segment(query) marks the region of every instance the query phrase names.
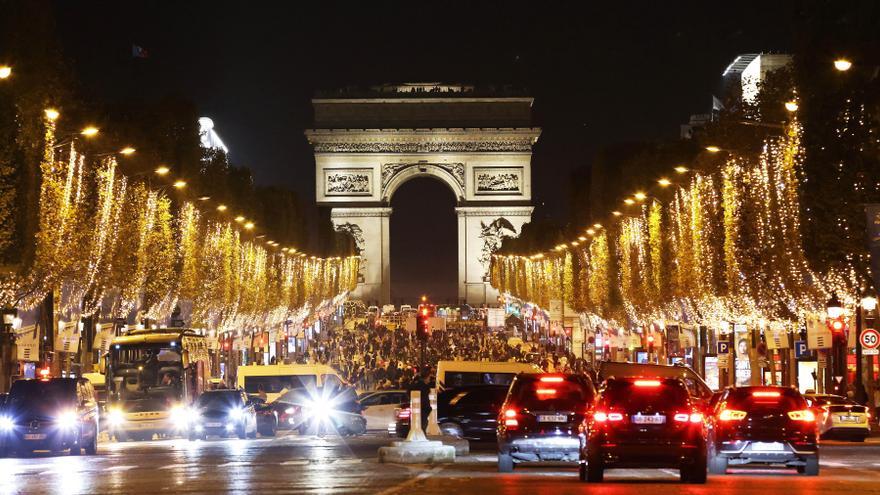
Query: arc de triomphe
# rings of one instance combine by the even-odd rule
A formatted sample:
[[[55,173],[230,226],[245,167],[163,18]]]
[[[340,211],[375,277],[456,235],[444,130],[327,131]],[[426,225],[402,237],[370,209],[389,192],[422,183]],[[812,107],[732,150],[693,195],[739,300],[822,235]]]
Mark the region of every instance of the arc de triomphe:
[[[532,98],[496,91],[482,91],[469,86],[432,84],[380,85],[368,90],[348,90],[322,94],[312,100],[315,117],[315,129],[307,130],[306,135],[315,152],[317,201],[320,206],[332,206],[331,219],[336,229],[349,232],[354,238],[364,262],[354,297],[367,301],[390,302],[389,218],[392,213],[390,202],[395,191],[410,179],[424,175],[444,182],[455,193],[458,224],[458,298],[471,304],[494,303],[498,293],[488,284],[487,271],[491,252],[498,247],[504,237],[518,236],[523,225],[531,220],[531,154],[541,129],[530,126]]]

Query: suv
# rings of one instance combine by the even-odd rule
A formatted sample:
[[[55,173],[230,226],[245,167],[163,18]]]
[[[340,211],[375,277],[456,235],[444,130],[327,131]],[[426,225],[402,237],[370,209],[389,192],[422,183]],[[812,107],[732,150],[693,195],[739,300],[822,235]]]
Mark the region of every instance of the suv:
[[[738,387],[725,390],[710,419],[709,432],[709,470],[714,474],[725,474],[729,464],[741,465],[754,463],[781,464],[796,468],[800,474],[817,475],[819,471],[819,456],[816,435],[816,416],[803,397],[796,389],[781,387]]]
[[[97,453],[99,411],[94,389],[88,380],[80,378],[53,378],[36,380],[19,380],[13,383],[7,399],[0,412],[0,454],[4,455],[28,453],[38,450],[48,450],[54,452],[69,449],[71,455],[79,455],[83,449],[89,456]]]
[[[581,442],[579,429],[594,398],[594,389],[590,380],[585,376],[570,374],[520,374],[515,378],[498,417],[497,435],[498,447],[498,472],[511,472],[516,463],[550,461],[578,462]]]
[[[587,436],[586,445],[581,449],[580,480],[600,483],[607,468],[679,468],[681,482],[705,483],[707,474],[706,440],[703,415],[693,403],[685,384],[677,378],[607,378],[586,421]]]

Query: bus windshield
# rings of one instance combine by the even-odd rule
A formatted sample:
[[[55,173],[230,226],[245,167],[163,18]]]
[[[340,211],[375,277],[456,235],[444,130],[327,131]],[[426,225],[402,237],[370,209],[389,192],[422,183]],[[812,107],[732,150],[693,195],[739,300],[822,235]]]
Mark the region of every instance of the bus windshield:
[[[115,346],[111,351],[111,367],[108,375],[112,375],[112,386],[119,399],[126,400],[156,398],[170,398],[178,395],[182,385],[183,370],[181,353],[178,348],[167,343],[153,345]]]

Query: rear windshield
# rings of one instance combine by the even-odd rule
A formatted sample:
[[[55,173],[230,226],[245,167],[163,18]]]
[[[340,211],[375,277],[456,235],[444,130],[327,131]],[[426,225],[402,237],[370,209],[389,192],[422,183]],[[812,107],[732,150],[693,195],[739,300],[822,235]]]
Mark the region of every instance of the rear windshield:
[[[844,397],[838,396],[821,396],[812,398],[812,401],[818,405],[841,405],[849,403]]]
[[[267,393],[279,393],[285,388],[289,390],[305,388],[314,388],[316,385],[316,375],[290,375],[286,376],[248,376],[244,377],[245,392],[257,394],[262,390]]]
[[[513,380],[516,375],[515,373],[499,373],[477,372],[450,372],[445,372],[443,385],[447,388],[453,388],[474,385],[509,385]]]
[[[748,412],[755,411],[787,411],[805,409],[807,406],[805,399],[796,391],[789,389],[775,389],[771,390],[763,389],[744,388],[731,391],[726,399],[725,407],[731,407],[743,410]]]
[[[516,383],[511,393],[511,401],[519,407],[535,410],[553,410],[557,411],[584,410],[592,401],[592,391],[586,384],[570,379],[566,379],[560,382],[543,382],[538,378],[520,378]]]
[[[674,381],[661,381],[659,385],[637,385],[638,382],[612,380],[608,382],[602,394],[602,398],[606,405],[631,410],[657,409],[664,410],[670,408],[684,407],[689,403],[689,397],[688,392],[684,385]],[[650,380],[645,380],[646,383],[656,383]]]
[[[61,410],[75,405],[76,401],[75,385],[72,381],[64,380],[52,380],[48,381],[34,380],[23,380],[13,383],[7,402],[9,406],[16,409],[18,413],[29,413],[41,416],[54,416]]]

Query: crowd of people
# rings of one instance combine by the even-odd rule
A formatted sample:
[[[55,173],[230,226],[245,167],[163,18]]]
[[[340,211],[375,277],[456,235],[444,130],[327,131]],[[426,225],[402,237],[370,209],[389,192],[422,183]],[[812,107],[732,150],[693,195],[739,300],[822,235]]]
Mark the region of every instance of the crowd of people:
[[[578,359],[563,347],[544,342],[535,335],[513,335],[509,332],[492,332],[470,328],[454,328],[433,332],[424,343],[411,333],[401,328],[389,329],[383,326],[359,325],[350,331],[340,327],[328,330],[312,345],[308,356],[301,356],[302,361],[332,365],[352,384],[360,390],[389,389],[405,388],[415,381],[434,376],[437,362],[443,360],[490,361],[513,361],[534,363],[549,372],[587,372],[587,362]]]

